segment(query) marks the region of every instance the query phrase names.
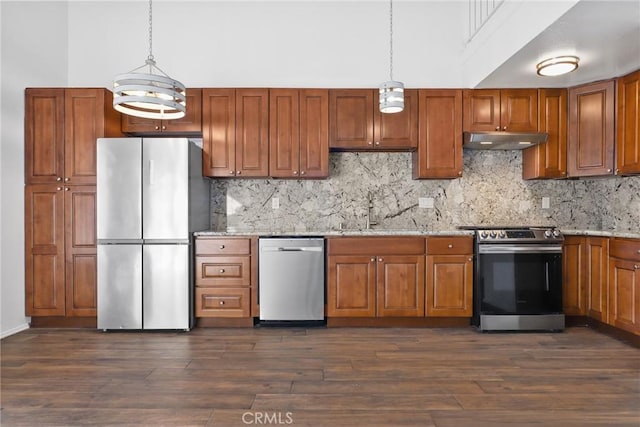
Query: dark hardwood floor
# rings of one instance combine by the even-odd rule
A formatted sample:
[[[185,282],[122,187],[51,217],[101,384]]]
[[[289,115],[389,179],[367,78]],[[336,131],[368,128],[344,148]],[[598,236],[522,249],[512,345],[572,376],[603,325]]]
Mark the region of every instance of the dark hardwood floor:
[[[105,333],[93,330],[32,329],[1,340],[1,426],[76,426],[99,425],[162,426],[238,426],[255,425],[330,426],[492,426],[640,426],[640,350],[592,329],[573,327],[562,333],[507,333],[481,334],[472,329],[364,328],[318,328],[196,329],[188,333]]]

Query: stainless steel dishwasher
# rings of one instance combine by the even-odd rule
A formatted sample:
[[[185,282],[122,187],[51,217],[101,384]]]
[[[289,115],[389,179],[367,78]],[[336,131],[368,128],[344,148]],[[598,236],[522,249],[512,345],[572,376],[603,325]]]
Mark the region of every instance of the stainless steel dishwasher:
[[[260,322],[319,321],[324,321],[325,287],[325,238],[307,237],[259,237],[259,296],[260,316]]]

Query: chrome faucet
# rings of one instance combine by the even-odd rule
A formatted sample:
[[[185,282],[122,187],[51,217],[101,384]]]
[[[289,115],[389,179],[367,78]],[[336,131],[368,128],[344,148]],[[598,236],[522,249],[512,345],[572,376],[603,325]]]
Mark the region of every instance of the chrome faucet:
[[[373,196],[371,192],[369,192],[368,195],[368,199],[367,220],[366,227],[367,229],[371,229],[371,227],[378,224],[378,222],[374,220],[372,220],[373,200]]]

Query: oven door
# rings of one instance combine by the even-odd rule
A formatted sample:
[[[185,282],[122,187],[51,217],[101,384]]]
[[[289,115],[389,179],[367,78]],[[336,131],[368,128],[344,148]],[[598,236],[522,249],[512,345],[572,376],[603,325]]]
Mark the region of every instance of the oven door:
[[[518,314],[516,315],[562,313],[562,247],[558,245],[517,244],[486,244],[478,246],[478,258],[476,266],[475,287],[479,314]]]

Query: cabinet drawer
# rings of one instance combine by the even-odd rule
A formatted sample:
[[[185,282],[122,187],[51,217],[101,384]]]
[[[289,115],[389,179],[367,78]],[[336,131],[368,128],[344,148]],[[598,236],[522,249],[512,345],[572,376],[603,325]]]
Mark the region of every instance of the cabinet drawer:
[[[427,237],[426,242],[426,251],[427,255],[435,254],[442,255],[458,255],[473,254],[473,238],[469,236],[444,236],[442,237]]]
[[[338,237],[328,239],[328,255],[385,255],[389,254],[394,255],[420,255],[425,253],[424,237],[392,237],[382,236],[380,237]]]
[[[250,288],[196,288],[195,307],[195,313],[196,317],[250,317]]]
[[[196,286],[250,286],[250,257],[246,256],[242,257],[200,256],[196,256]]]
[[[238,255],[246,255],[250,254],[251,242],[250,238],[197,238],[195,244],[196,255],[225,255],[229,254]]]
[[[640,240],[636,239],[614,239],[616,238],[610,240],[610,244],[609,251],[610,257],[636,261],[640,261]]]

